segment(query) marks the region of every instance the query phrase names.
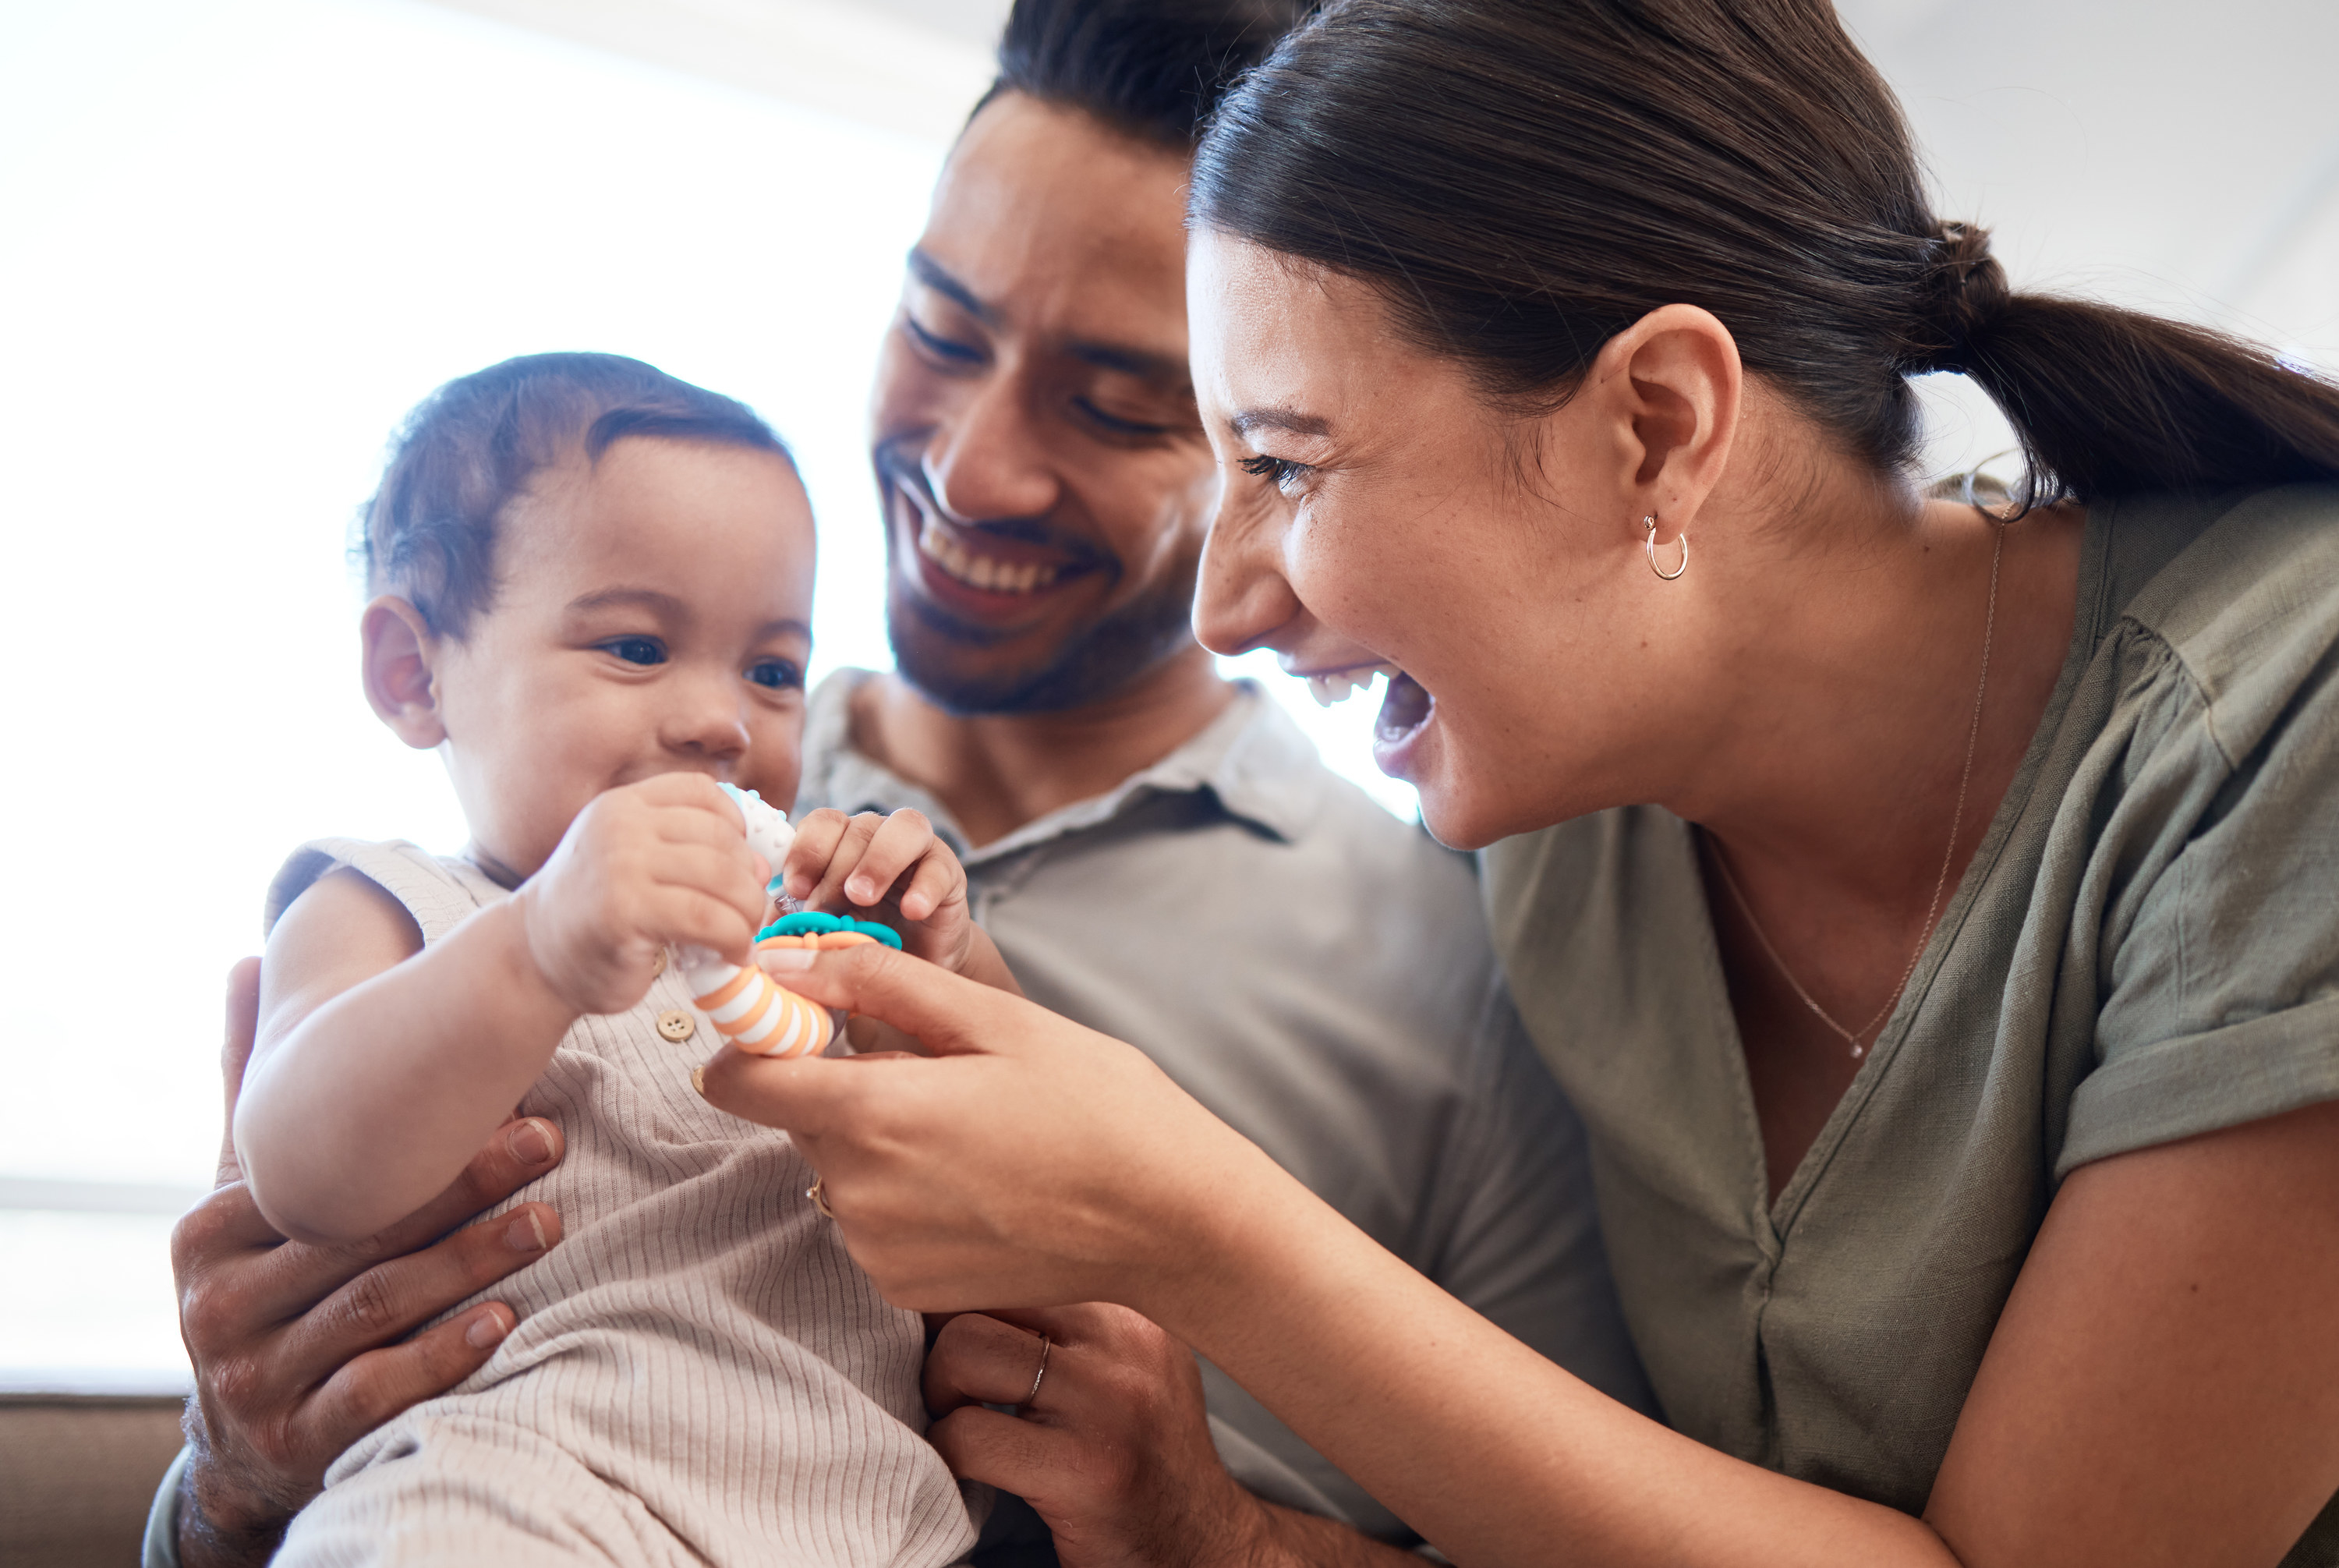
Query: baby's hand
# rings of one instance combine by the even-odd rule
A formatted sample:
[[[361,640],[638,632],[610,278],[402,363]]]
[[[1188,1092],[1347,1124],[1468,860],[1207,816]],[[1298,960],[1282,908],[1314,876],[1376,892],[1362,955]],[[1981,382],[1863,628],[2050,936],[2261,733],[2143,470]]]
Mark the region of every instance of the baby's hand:
[[[936,836],[928,819],[914,810],[901,810],[885,818],[870,812],[849,818],[833,808],[809,812],[798,823],[782,873],[784,893],[804,908],[828,913],[875,912],[902,932],[905,951],[957,972],[963,972],[975,941],[964,870],[951,849]]]
[[[617,1012],[637,1003],[655,980],[661,954],[668,943],[692,943],[746,962],[763,904],[764,862],[748,848],[738,812],[711,779],[696,774],[669,774],[603,793],[577,815],[546,865],[519,889],[529,952],[548,987],[567,1004],[587,1015]]]

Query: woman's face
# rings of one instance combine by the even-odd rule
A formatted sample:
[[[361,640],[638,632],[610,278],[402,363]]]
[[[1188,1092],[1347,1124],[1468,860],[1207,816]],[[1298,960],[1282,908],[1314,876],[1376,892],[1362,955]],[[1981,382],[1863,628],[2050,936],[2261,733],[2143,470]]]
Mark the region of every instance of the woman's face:
[[[1419,788],[1426,822],[1446,843],[1470,848],[1620,799],[1631,799],[1646,762],[1633,738],[1672,660],[1652,651],[1689,596],[1666,595],[1643,561],[1631,426],[1600,417],[1597,396],[1541,419],[1514,419],[1491,409],[1458,368],[1400,340],[1377,296],[1362,282],[1290,263],[1252,244],[1202,231],[1190,244],[1189,286],[1198,401],[1225,481],[1204,561],[1195,620],[1202,642],[1223,654],[1271,646],[1296,676],[1395,667],[1375,733],[1378,764]]]

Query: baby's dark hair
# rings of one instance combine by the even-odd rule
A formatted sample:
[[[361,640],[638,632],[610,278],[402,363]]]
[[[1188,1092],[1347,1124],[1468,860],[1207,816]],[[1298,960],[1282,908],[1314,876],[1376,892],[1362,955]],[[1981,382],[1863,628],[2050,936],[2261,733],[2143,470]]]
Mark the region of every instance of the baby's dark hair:
[[[521,356],[448,382],[410,413],[396,437],[379,490],[363,509],[360,545],[368,594],[395,593],[410,600],[434,634],[459,640],[495,597],[497,545],[502,514],[537,473],[579,449],[591,463],[621,438],[653,437],[770,451],[794,463],[783,441],[748,406],[672,377],[640,360],[613,354],[570,352]]]

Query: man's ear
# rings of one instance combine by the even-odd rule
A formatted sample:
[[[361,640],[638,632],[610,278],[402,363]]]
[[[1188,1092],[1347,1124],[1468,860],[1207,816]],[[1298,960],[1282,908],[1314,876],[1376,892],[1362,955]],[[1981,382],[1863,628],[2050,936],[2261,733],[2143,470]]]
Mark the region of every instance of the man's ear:
[[[378,716],[410,746],[425,750],[434,749],[448,738],[436,693],[434,667],[440,645],[415,606],[403,597],[385,595],[368,604],[361,617],[362,677],[366,697]]]
[[[1725,470],[1738,428],[1744,391],[1744,373],[1734,340],[1725,326],[1707,310],[1686,304],[1669,304],[1649,313],[1604,344],[1586,380],[1631,471],[1624,478],[1633,508],[1683,528],[1690,523]]]

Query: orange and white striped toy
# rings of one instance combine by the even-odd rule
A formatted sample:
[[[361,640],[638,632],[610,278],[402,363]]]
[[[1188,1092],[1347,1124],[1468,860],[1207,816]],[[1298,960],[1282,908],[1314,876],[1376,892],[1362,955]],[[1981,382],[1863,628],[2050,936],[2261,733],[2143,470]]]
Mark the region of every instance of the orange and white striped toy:
[[[735,1048],[782,1059],[819,1053],[827,1049],[842,1028],[842,1015],[776,985],[757,965],[734,965],[708,950],[693,946],[676,948],[677,968],[697,1007]],[[785,917],[759,934],[757,948],[837,948],[880,942],[899,946],[899,937],[887,928],[843,917],[801,913]],[[739,806],[749,843],[777,873],[794,833],[784,814],[750,792],[725,785],[723,790]]]
[[[833,1042],[841,1025],[836,1012],[776,985],[758,966],[734,966],[716,958],[714,963],[685,967],[684,977],[693,989],[695,1004],[738,1050],[783,1058],[821,1053]],[[863,930],[837,930],[766,936],[757,943],[758,949],[783,948],[828,949],[872,943],[878,939]]]

